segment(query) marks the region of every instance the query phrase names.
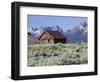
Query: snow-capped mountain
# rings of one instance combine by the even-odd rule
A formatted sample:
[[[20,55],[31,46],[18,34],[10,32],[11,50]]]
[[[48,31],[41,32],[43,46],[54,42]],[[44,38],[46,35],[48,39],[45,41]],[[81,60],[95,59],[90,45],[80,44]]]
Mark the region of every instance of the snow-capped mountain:
[[[63,30],[60,26],[56,25],[52,26],[44,27],[35,28],[37,27],[33,28],[32,26],[32,28],[28,28],[28,33],[29,33],[36,39],[45,31],[58,31],[64,34],[66,37],[68,43],[76,43],[87,42],[87,39],[88,35],[87,37],[88,33],[88,26],[86,22],[82,22],[84,23],[81,23],[77,26],[72,28],[72,29],[66,31],[64,30],[63,32]]]
[[[63,32],[63,30],[57,25],[51,27],[50,26],[46,27],[35,28],[31,27],[28,28],[28,33],[32,34],[33,36],[37,36],[41,35],[44,31],[56,31]]]
[[[29,32],[32,36],[36,37],[40,36],[43,32],[43,29],[34,28],[30,27],[29,29],[28,27],[28,34]]]
[[[67,30],[67,36],[66,34],[67,40],[67,42],[72,43],[78,43],[83,42],[87,42],[87,36],[88,32],[87,28],[88,30],[87,25],[85,21],[84,23],[82,23],[79,25],[70,30]]]
[[[56,25],[52,26],[51,28],[51,26],[47,27],[44,27],[44,31],[56,31],[63,32],[62,28],[60,26]]]

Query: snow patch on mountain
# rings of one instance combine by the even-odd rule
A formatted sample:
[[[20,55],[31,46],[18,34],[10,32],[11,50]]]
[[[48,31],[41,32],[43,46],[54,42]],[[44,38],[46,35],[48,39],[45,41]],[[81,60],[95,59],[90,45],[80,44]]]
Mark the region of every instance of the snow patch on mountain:
[[[62,29],[59,25],[50,26],[46,27],[38,27],[40,28],[34,27],[36,28],[32,27],[29,27],[28,29],[28,33],[32,34],[34,38],[35,36],[36,38],[40,36],[44,31],[58,31],[64,34],[66,38],[68,43],[79,43],[83,42],[86,43],[87,41],[87,39],[88,35],[87,37],[88,33],[88,26],[86,22],[83,22],[78,25],[69,30],[66,31]]]

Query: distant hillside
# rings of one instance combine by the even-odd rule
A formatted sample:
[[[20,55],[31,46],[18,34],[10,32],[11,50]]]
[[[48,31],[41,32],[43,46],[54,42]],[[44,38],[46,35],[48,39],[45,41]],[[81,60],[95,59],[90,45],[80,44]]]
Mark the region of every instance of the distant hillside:
[[[86,22],[82,22],[84,23],[80,23],[78,26],[74,27],[72,27],[74,28],[66,31],[64,30],[63,32],[63,29],[59,26],[58,25],[47,27],[42,27],[38,28],[34,27],[36,28],[32,27],[28,28],[28,33],[29,33],[33,36],[34,40],[38,39],[39,36],[45,31],[58,31],[62,33],[66,36],[68,44],[69,43],[76,43],[85,42],[86,44],[87,40],[88,30],[87,31],[88,27],[88,26]]]
[[[87,40],[88,32],[87,23],[85,22],[83,23],[82,23],[79,25],[70,30],[67,30],[66,35],[67,38],[69,43],[76,43],[85,42],[86,44]]]

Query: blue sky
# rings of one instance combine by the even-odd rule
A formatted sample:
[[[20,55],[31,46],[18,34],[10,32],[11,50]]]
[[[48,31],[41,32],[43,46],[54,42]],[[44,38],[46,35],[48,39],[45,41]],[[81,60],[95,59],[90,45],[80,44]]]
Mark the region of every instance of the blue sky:
[[[28,27],[38,27],[38,28],[42,26],[44,27],[51,26],[51,27],[57,25],[58,25],[64,30],[72,29],[74,27],[80,24],[80,23],[85,21],[88,22],[88,21],[87,17],[77,17],[73,16],[75,17],[71,16],[73,17],[69,16],[49,16],[43,15],[45,16],[41,15],[28,15]]]

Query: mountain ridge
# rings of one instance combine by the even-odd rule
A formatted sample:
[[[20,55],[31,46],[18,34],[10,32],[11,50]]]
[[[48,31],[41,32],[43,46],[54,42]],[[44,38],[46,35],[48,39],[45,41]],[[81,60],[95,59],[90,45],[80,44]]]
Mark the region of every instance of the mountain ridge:
[[[88,31],[88,26],[86,22],[83,22],[81,23],[77,26],[76,26],[69,30],[64,31],[60,26],[56,25],[55,25],[51,27],[52,26],[47,27],[43,27],[37,28],[36,27],[34,28],[30,27],[32,28],[28,28],[28,33],[30,33],[34,36],[33,37],[37,38],[38,37],[45,31],[58,31],[64,34],[66,38],[68,43],[81,43],[81,42],[85,43],[89,42],[87,40],[88,35],[87,37]]]

